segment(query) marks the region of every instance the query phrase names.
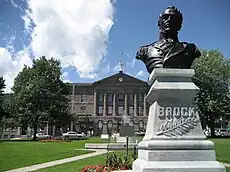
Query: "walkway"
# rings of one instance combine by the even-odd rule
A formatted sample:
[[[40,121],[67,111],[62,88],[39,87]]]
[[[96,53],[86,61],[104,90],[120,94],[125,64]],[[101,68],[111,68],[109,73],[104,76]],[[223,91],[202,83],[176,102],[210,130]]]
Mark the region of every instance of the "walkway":
[[[226,167],[230,168],[230,163],[222,163],[221,161],[221,165],[222,164]]]
[[[96,152],[81,155],[69,158],[62,159],[44,163],[34,165],[20,168],[7,171],[8,172],[28,172],[35,171],[40,169],[49,167],[57,165],[66,163],[75,161],[91,157],[98,155],[99,155],[103,154],[107,152],[106,150],[92,150]]]

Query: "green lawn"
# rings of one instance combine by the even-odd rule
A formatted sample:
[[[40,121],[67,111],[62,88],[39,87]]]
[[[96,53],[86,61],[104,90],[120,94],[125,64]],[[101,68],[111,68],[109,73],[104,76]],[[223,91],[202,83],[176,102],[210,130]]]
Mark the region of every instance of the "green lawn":
[[[104,164],[106,159],[106,154],[102,155],[101,155],[85,159],[74,162],[64,164],[51,167],[39,170],[37,171],[40,172],[66,172],[64,171],[73,172],[80,171],[82,168],[88,165],[93,165]],[[219,161],[226,162],[230,163],[230,152],[228,151],[230,148],[230,139],[212,139],[212,140],[215,144],[215,148],[217,156],[217,160]],[[227,172],[230,172],[230,168],[226,168],[227,170]]]
[[[90,165],[95,165],[104,164],[104,163],[106,160],[106,154],[102,155],[100,155],[93,157],[77,161],[60,165],[55,166],[38,170],[36,171],[39,172],[80,172],[83,167]],[[225,168],[228,170],[225,172],[230,172],[230,168]]]
[[[212,140],[215,144],[216,156],[218,161],[230,163],[230,139],[212,139]]]
[[[50,161],[78,155],[88,153],[87,151],[75,150],[76,149],[80,149],[84,148],[85,143],[95,143],[108,142],[106,141],[101,141],[99,137],[95,137],[88,140],[80,140],[64,143],[51,143],[29,142],[0,142],[0,171],[17,168]],[[84,166],[88,165],[92,165],[103,164],[106,158],[106,154],[90,158],[81,160],[75,162],[63,164],[48,168],[39,170],[40,171],[80,171]],[[212,139],[215,143],[215,147],[218,161],[226,162],[230,163],[230,152],[228,151],[230,147],[230,139]],[[227,170],[230,172],[230,169]]]
[[[42,163],[64,158],[71,157],[91,152],[93,151],[77,150],[74,149],[83,149],[85,144],[86,140],[77,140],[77,141],[57,143],[43,143],[36,141],[38,142],[16,142],[10,141],[4,142],[0,142],[0,171],[18,168],[30,165]],[[91,138],[93,139],[87,140],[88,143],[93,142],[91,143],[100,142],[100,138]]]
[[[90,165],[96,165],[103,164],[106,160],[106,154],[102,155],[100,155],[93,157],[69,163],[64,164],[51,167],[38,170],[38,172],[80,172],[83,167]]]

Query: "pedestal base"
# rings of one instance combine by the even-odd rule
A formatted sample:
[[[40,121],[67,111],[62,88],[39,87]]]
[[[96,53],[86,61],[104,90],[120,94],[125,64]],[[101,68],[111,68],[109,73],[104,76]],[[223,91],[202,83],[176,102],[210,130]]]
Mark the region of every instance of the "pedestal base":
[[[216,161],[153,161],[153,162],[140,159],[137,159],[133,164],[133,172],[226,172],[225,167],[218,162]]]
[[[138,148],[139,146],[138,155],[138,159],[134,161],[133,166],[133,172],[226,172],[225,168],[223,165],[216,161],[216,157],[215,152],[213,149],[214,144],[210,141],[206,140],[152,140],[148,141],[143,141],[139,143]]]

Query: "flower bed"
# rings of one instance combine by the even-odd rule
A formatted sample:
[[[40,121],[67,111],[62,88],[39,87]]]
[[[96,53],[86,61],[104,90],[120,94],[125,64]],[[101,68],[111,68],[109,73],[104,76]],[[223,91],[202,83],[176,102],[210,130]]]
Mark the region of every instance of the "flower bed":
[[[65,140],[51,139],[46,139],[45,140],[41,140],[39,141],[43,143],[50,142],[71,142],[71,140]]]
[[[122,155],[118,155],[113,152],[108,154],[107,153],[106,165],[101,165],[87,166],[82,169],[81,172],[111,172],[117,170],[130,170],[132,167],[132,162],[135,160],[136,156],[134,155],[128,156],[128,157],[121,154]]]
[[[97,165],[99,166],[87,166],[82,169],[81,172],[110,172],[116,170],[128,170],[128,168],[126,167],[122,167],[118,168],[112,167],[103,166]]]

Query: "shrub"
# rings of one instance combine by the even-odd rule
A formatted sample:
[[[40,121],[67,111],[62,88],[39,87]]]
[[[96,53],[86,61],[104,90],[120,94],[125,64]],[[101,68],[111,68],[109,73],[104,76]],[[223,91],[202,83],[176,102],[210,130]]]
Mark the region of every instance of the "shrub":
[[[81,171],[82,172],[110,172],[116,170],[128,170],[132,168],[132,162],[134,161],[134,157],[136,157],[132,155],[127,157],[127,156],[120,154],[116,154],[112,152],[107,154],[107,159],[105,165],[89,166],[84,167]]]

